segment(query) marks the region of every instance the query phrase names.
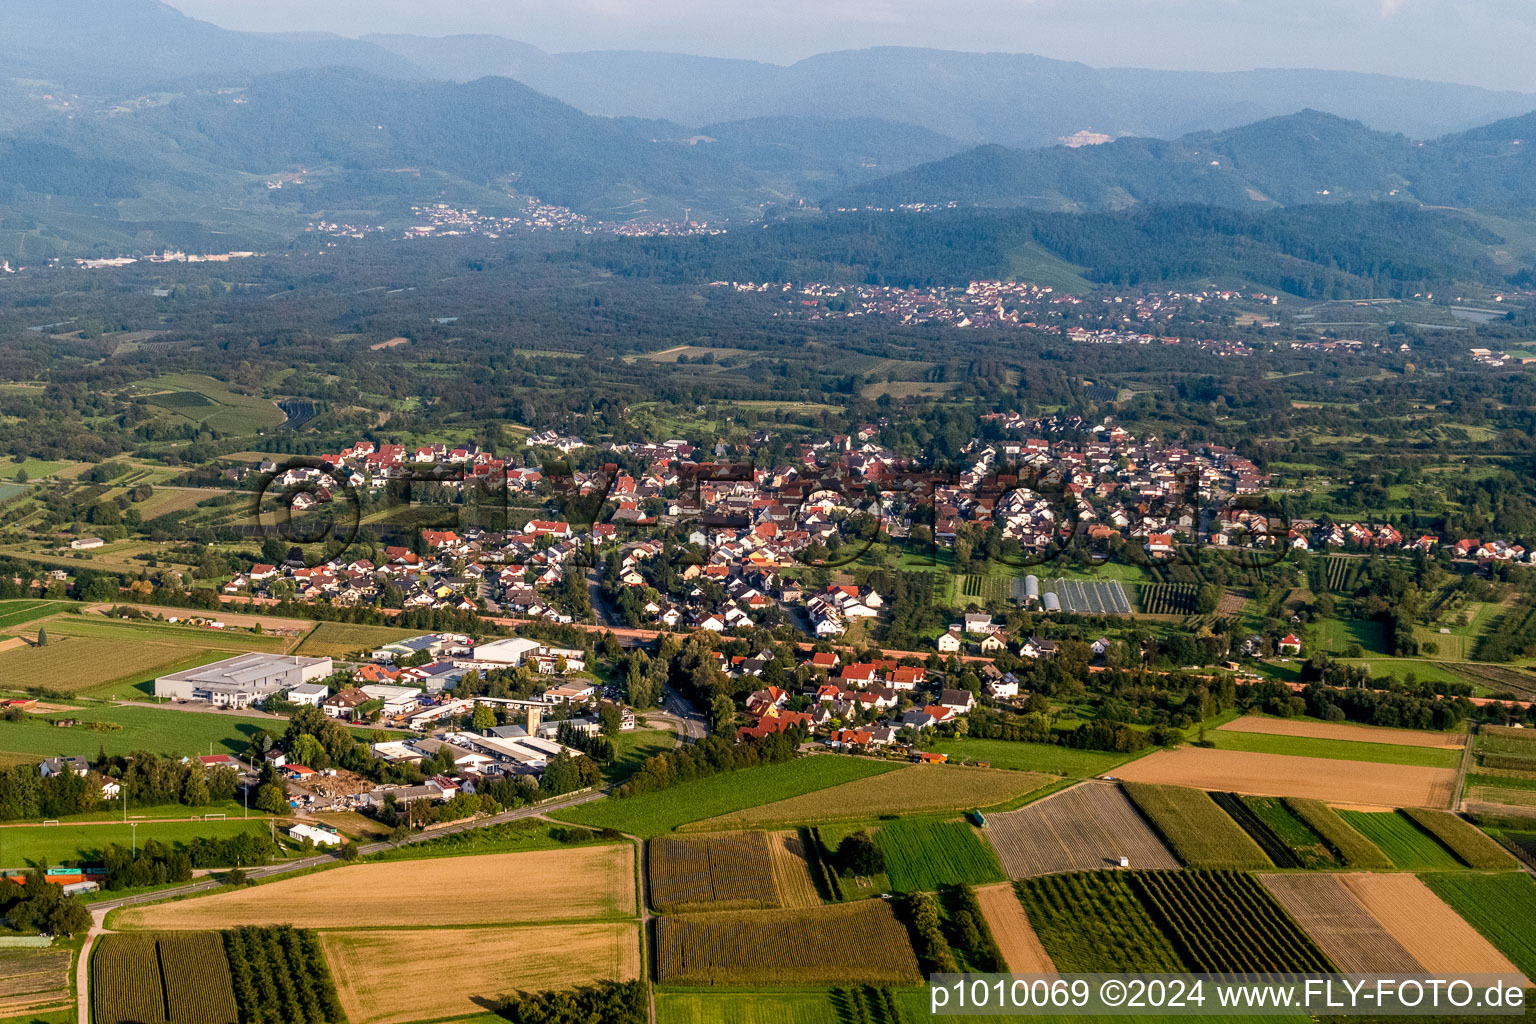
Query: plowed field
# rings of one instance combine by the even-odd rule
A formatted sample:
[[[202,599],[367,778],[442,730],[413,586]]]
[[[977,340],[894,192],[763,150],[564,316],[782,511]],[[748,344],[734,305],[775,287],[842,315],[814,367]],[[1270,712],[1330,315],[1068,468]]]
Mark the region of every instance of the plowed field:
[[[1336,804],[1446,807],[1449,803],[1456,772],[1446,769],[1350,761],[1191,747],[1158,751],[1116,770],[1123,780],[1175,785],[1264,796],[1297,796],[1328,801]]]
[[[1260,875],[1261,880],[1276,899],[1340,969],[1347,973],[1417,973],[1423,969],[1416,959],[1386,931],[1335,875]]]
[[[1519,973],[1512,963],[1416,877],[1409,874],[1351,874],[1338,876],[1349,890],[1393,938],[1430,973]]]
[[[993,844],[1009,878],[1022,878],[1054,873],[1118,867],[1118,857],[1126,856],[1134,868],[1176,868],[1180,866],[1118,786],[1087,782],[1052,795],[1016,811],[989,815],[984,833]]]
[[[1039,940],[1011,884],[1006,883],[976,888],[976,896],[986,922],[1002,954],[1008,970],[1016,974],[1055,974],[1055,967]]]

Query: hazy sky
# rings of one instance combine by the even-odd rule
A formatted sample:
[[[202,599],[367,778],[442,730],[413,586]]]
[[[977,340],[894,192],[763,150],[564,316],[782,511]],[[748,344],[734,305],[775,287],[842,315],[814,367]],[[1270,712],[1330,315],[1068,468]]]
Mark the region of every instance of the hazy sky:
[[[887,44],[935,46],[949,49],[1030,52],[1097,65],[1220,70],[1265,66],[1346,68],[1536,92],[1536,0],[381,0],[379,0],[170,0],[182,11],[227,27],[250,30],[326,30],[349,36],[384,31],[421,34],[494,33],[552,50],[629,48],[753,58],[785,63],[828,50]]]

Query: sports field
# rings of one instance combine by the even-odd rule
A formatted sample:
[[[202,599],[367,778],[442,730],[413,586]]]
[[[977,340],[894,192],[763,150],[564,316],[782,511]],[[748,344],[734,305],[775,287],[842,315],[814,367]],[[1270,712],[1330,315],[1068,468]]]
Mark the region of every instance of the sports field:
[[[1115,774],[1128,781],[1151,782],[1263,796],[1298,796],[1345,804],[1448,807],[1456,772],[1444,768],[1352,762],[1345,764],[1333,759],[1191,747],[1174,750],[1161,750],[1119,769]]]
[[[1052,781],[1051,777],[1034,773],[933,764],[909,766],[796,797],[698,821],[684,830],[756,827],[769,824],[783,825],[869,818],[893,814],[913,815],[940,812],[954,812],[1003,804],[1038,789]]]
[[[66,860],[98,860],[97,852],[113,843],[128,849],[136,841],[140,846],[152,840],[170,844],[187,843],[198,837],[226,839],[249,830],[269,831],[265,819],[247,821],[236,816],[224,820],[202,821],[146,822],[135,827],[122,823],[40,825],[0,827],[0,865],[10,868],[47,864],[56,865]],[[181,808],[182,816],[188,817],[197,812],[197,808]]]
[[[634,916],[636,909],[633,844],[615,846],[350,865],[254,887],[176,902],[122,909],[115,915],[111,926],[124,929],[203,930],[249,925],[288,925],[318,929],[520,923]]]
[[[0,721],[0,751],[38,757],[79,754],[93,759],[101,748],[113,757],[141,751],[178,756],[213,753],[243,754],[253,734],[264,727],[280,733],[283,721],[164,708],[117,706],[97,706],[28,716],[17,722]],[[77,724],[63,729],[54,723],[61,719],[73,719]]]
[[[605,980],[632,980],[640,976],[640,936],[634,923],[591,923],[505,928],[396,929],[365,931],[333,931],[321,933],[321,943],[349,1024],[392,1024],[475,1013],[510,992],[568,989]],[[466,955],[453,957],[453,969],[435,973],[430,983],[401,985],[401,965],[434,962],[449,950],[462,950]]]

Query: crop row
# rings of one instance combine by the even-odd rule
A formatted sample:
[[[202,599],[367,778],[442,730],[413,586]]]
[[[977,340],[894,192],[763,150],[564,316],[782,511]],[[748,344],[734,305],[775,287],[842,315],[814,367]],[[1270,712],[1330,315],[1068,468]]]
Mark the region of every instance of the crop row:
[[[155,937],[151,935],[127,935],[115,934],[102,937],[93,954],[91,964],[91,990],[95,1021],[99,1024],[163,1024],[168,1018]]]
[[[900,891],[934,891],[945,885],[974,884],[1002,881],[1004,876],[995,856],[980,840],[971,826],[963,822],[898,822],[882,825],[874,837],[884,856],[886,871],[893,889]]]
[[[1182,957],[1133,891],[1125,872],[1085,872],[1042,876],[1017,882],[1016,889],[1037,935],[1056,968],[1063,973],[1117,971],[1176,973],[1187,969]]]
[[[1300,858],[1244,801],[1237,793],[1212,793],[1212,798],[1254,841],[1278,868],[1299,868],[1303,866]]]
[[[1314,799],[1288,797],[1283,801],[1289,809],[1322,839],[1330,851],[1345,867],[1382,870],[1392,868],[1392,863],[1380,849],[1341,817],[1336,811],[1322,802]]]
[[[1143,584],[1137,589],[1143,613],[1155,615],[1179,615],[1190,614],[1195,610],[1196,588],[1195,584],[1177,583],[1160,583],[1156,584]]]
[[[656,955],[659,980],[665,984],[687,985],[832,984],[916,984],[921,978],[907,929],[897,920],[889,901],[873,900],[804,910],[742,911],[669,915],[656,919]]]
[[[312,933],[285,927],[245,927],[224,933],[224,943],[242,1024],[346,1024],[321,946]]]
[[[1512,856],[1490,837],[1458,816],[1448,811],[1422,808],[1404,808],[1404,813],[1446,847],[1460,860],[1469,867],[1481,869],[1508,870],[1517,868],[1518,864]]]
[[[1124,790],[1146,816],[1174,854],[1188,867],[1214,869],[1261,869],[1273,866],[1262,849],[1203,791],[1173,786],[1143,783],[1124,783]]]
[[[652,903],[660,910],[667,911],[707,905],[714,909],[765,907],[777,905],[769,840],[764,832],[746,831],[695,837],[664,836],[651,840],[648,855]]]
[[[1332,971],[1334,967],[1251,875],[1235,872],[1186,871],[1182,872],[1135,872],[1131,877],[1135,890],[1183,952],[1193,971],[1216,973],[1296,973]]]

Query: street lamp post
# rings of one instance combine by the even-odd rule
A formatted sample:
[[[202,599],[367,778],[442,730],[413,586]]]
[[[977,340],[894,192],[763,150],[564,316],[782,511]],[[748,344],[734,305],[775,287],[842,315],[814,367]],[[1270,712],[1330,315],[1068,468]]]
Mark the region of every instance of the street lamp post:
[[[138,822],[132,822],[130,824],[132,839],[132,851],[136,858],[136,830],[138,826]]]

